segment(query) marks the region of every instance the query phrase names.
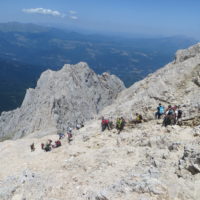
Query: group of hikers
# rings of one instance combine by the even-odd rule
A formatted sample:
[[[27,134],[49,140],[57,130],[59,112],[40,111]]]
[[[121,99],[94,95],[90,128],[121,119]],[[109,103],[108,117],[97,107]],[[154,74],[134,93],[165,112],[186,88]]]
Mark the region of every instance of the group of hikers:
[[[114,125],[113,121],[112,121],[108,119],[104,119],[106,118],[102,117],[101,124],[101,128],[102,132],[107,129],[110,130],[114,128],[116,128],[118,130],[118,134],[120,134],[120,132],[124,129],[126,122],[124,118],[122,117],[117,118],[116,120],[116,124]],[[131,121],[131,122],[135,124],[142,123],[142,121],[143,119],[141,114],[137,113],[136,114],[136,118]]]
[[[45,143],[47,144],[41,143],[41,149],[47,152],[52,150],[53,148],[57,148],[61,146],[61,141],[60,140],[56,140],[54,145],[53,143],[52,145],[52,140],[51,139],[47,139],[49,140]]]
[[[173,106],[169,105],[166,110],[164,107],[160,102],[157,108],[157,112],[155,114],[155,118],[157,119],[161,119],[161,117],[163,117],[163,121],[162,125],[166,127],[166,126],[171,125],[176,125],[174,124],[181,125],[181,123],[182,113],[183,113],[180,107],[181,106],[175,106],[177,105]]]
[[[72,130],[72,129],[73,128],[69,127],[68,126],[66,134],[62,132],[58,132],[58,135],[59,139],[55,141],[56,142],[53,144],[51,139],[48,139],[46,143],[41,143],[41,149],[45,151],[46,152],[50,151],[55,148],[57,148],[61,146],[61,140],[67,136],[67,140],[69,144],[73,139]],[[82,123],[77,123],[76,125],[76,129],[78,130],[83,127],[84,127],[83,121]],[[35,145],[33,142],[30,146],[31,152],[35,151]]]
[[[125,125],[125,121],[123,117],[119,118],[117,118],[116,123],[116,124],[114,127],[114,125],[113,121],[109,120],[110,119],[106,119],[103,117],[102,116],[101,127],[102,132],[107,129],[109,130],[113,129],[115,126],[116,128],[118,131],[119,134],[123,129]]]
[[[163,119],[162,126],[175,125],[175,124],[180,125],[181,125],[182,111],[180,108],[180,106],[173,106],[169,105],[166,110],[164,107],[160,102],[157,108],[157,112],[155,114],[155,118],[158,119]],[[114,128],[116,128],[118,131],[118,135],[124,129],[126,122],[124,118],[122,117],[116,119],[116,121],[115,126],[112,120],[106,119],[103,117],[102,116],[101,124],[101,128],[102,132],[107,129],[110,130]],[[133,119],[128,123],[135,124],[139,124],[146,120],[144,120],[141,114],[137,113],[135,115],[135,119]]]
[[[60,140],[56,140],[55,143],[56,144],[52,144],[53,141],[50,139],[49,138],[45,144],[43,143],[41,143],[41,149],[45,151],[46,152],[50,151],[54,148],[57,148],[61,146],[61,141]],[[33,142],[30,146],[31,150],[31,152],[35,151],[35,145]]]
[[[176,125],[181,125],[182,111],[180,107],[181,106],[173,106],[169,105],[166,110],[164,107],[160,102],[155,113],[155,119],[163,119],[162,126],[168,127],[167,126],[169,125],[173,125],[178,124]],[[60,132],[58,133],[59,139],[54,143],[56,144],[52,144],[52,140],[49,139],[45,144],[43,142],[41,145],[41,149],[47,152],[52,150],[54,148],[60,147],[61,145],[61,140],[67,136],[68,142],[69,144],[72,140],[72,128],[69,127],[67,130],[67,134],[65,134]],[[111,130],[115,127],[118,131],[118,135],[123,130],[126,124],[125,118],[121,117],[117,118],[115,125],[112,120],[106,119],[102,116],[101,123],[101,128],[102,132],[106,130],[106,129]],[[138,124],[143,122],[144,120],[141,114],[137,113],[135,115],[135,119],[133,119],[128,123],[134,124]],[[85,126],[83,123],[78,124],[77,122],[76,128],[77,130]],[[33,142],[30,146],[31,150],[31,151],[35,151],[35,146]]]

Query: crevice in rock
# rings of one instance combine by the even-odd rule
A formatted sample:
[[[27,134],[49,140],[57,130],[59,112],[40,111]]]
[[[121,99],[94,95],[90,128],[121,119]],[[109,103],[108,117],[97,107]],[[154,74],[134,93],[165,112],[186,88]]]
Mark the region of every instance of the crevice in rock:
[[[160,100],[158,101],[165,103],[170,104],[170,102],[166,100],[162,99],[158,97],[150,96],[150,98],[152,98],[156,100]]]
[[[196,168],[194,167],[196,166],[191,165],[187,168],[189,172],[191,172],[192,175],[196,175],[196,174],[200,173],[200,171]]]
[[[95,197],[95,200],[108,200],[108,198],[104,196],[99,196]]]
[[[181,125],[193,127],[200,125],[200,115],[192,117],[184,119],[183,119],[181,123],[183,124]]]
[[[195,85],[198,85],[196,86],[200,87],[200,83],[198,79],[194,79],[193,81]]]

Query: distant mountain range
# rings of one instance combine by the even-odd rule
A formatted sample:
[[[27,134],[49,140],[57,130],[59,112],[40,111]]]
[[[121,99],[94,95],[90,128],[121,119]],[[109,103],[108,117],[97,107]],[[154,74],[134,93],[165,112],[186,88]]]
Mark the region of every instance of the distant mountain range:
[[[130,39],[119,37],[114,37],[98,35],[87,35],[59,29],[39,26],[34,24],[23,24],[14,22],[0,24],[0,68],[1,72],[0,77],[0,112],[18,107],[21,103],[25,93],[26,88],[34,87],[36,82],[41,72],[49,68],[55,70],[59,69],[66,63],[75,64],[81,61],[87,62],[92,69],[97,73],[101,73],[107,71],[120,77],[128,87],[135,82],[143,78],[148,74],[153,72],[173,59],[173,55],[177,49],[185,48],[197,42],[196,40],[184,37],[149,38],[136,38]]]

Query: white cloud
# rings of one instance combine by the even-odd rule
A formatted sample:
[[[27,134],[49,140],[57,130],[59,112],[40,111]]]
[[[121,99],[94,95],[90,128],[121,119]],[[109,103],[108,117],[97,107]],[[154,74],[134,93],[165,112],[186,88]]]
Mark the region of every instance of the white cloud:
[[[78,14],[77,13],[77,12],[72,10],[71,10],[68,12],[72,15]]]
[[[64,15],[62,14],[58,11],[49,9],[39,8],[31,8],[29,9],[23,9],[22,11],[26,13],[36,13],[46,15],[58,16],[62,17]]]
[[[34,14],[32,13],[47,15],[49,15],[61,17],[63,18],[68,16],[67,15],[59,12],[59,11],[49,9],[41,8],[31,8],[29,9],[22,9],[22,12],[27,13]],[[69,11],[70,15],[68,17],[72,20],[76,20],[79,18],[76,16],[77,12],[72,10],[71,10]]]
[[[77,20],[79,18],[76,16],[69,16],[69,18],[73,20]]]

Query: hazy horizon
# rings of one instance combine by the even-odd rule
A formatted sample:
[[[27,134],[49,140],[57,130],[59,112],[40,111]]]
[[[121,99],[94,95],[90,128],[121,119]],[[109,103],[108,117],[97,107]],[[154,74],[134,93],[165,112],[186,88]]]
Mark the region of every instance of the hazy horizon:
[[[41,1],[37,0],[33,2],[22,0],[15,1],[13,0],[8,0],[0,4],[0,22],[3,23],[14,21],[24,23],[33,23],[43,25],[50,25],[84,32],[110,34],[126,36],[143,36],[147,37],[162,36],[162,37],[179,35],[193,38],[200,39],[200,28],[198,20],[200,16],[198,9],[200,5],[200,2],[195,0],[191,2],[184,0],[178,0],[175,2],[171,0],[165,2],[157,0],[128,0],[124,1],[116,0],[85,0],[84,2],[80,0],[60,0],[59,2],[52,0],[45,0]]]

